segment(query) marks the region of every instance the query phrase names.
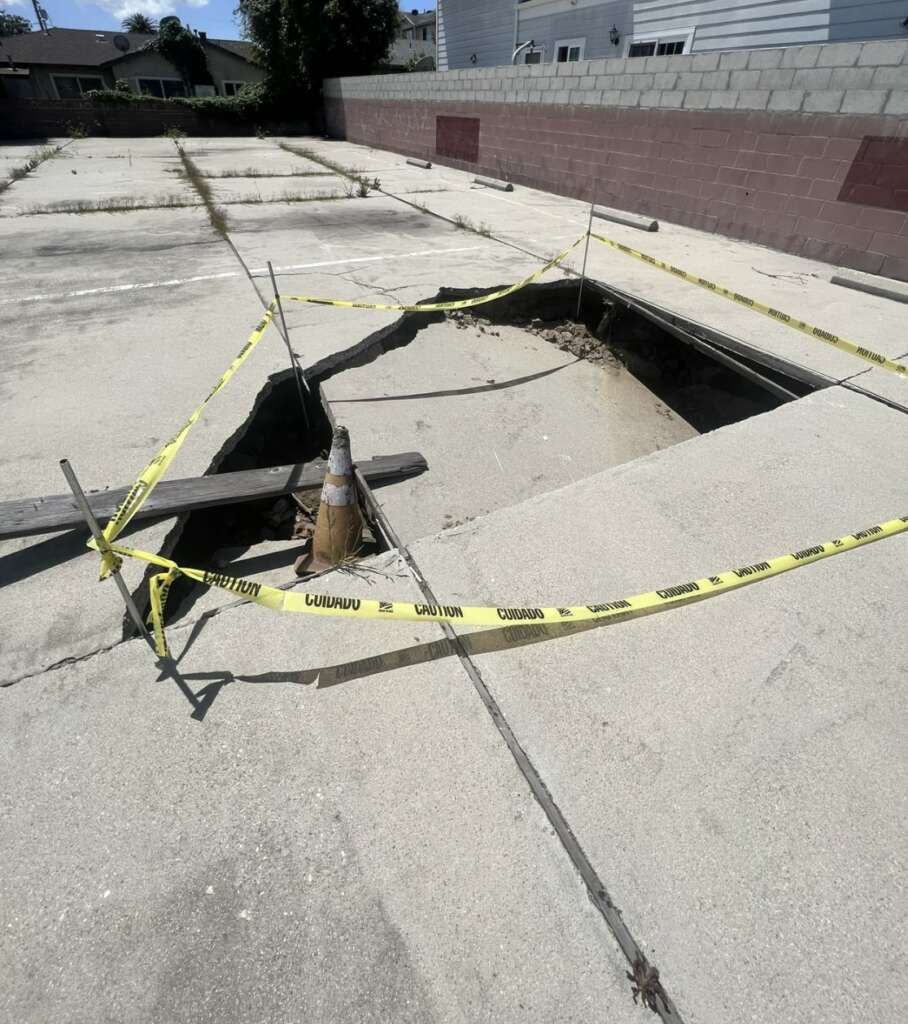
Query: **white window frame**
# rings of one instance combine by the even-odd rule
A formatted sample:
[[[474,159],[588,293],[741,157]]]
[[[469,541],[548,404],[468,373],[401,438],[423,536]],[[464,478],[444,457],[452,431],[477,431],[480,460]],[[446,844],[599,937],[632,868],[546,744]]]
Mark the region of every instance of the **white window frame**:
[[[553,51],[553,62],[559,63],[558,58],[559,50],[563,47],[570,49],[579,48],[578,62],[584,60],[585,51],[586,37],[577,37],[575,38],[564,39],[556,41]],[[564,63],[570,63],[569,60]]]
[[[540,55],[539,61],[534,63],[545,64],[545,45],[534,45],[525,49],[522,55],[523,59],[522,63],[527,65],[526,56],[531,53]]]
[[[626,48],[623,56],[629,57],[631,46],[636,43],[655,43],[658,48],[658,43],[667,43],[683,41],[684,45],[682,54],[690,54],[692,47],[696,26],[674,30],[668,30],[658,33],[646,33],[627,37]],[[646,59],[642,57],[630,59]]]
[[[234,97],[241,88],[246,85],[254,84],[246,80],[228,80],[224,79],[221,84],[224,90],[223,95],[227,97],[226,86],[230,85],[234,86]]]
[[[162,84],[162,93],[164,99],[169,98],[164,93],[163,82],[180,82],[185,87],[185,83],[182,78],[176,77],[163,77],[155,75],[142,75],[136,76],[133,80],[135,92],[138,96],[147,95],[141,92],[140,81],[157,81]],[[150,98],[159,98],[153,96]]]
[[[70,78],[75,79],[79,87],[80,96],[84,94],[81,83],[81,79],[86,78],[97,79],[100,83],[99,88],[103,90],[107,87],[102,75],[81,75],[76,73],[70,74],[58,74],[52,73],[51,77],[53,84],[54,90],[58,99],[63,99],[60,93],[57,83],[57,78]]]

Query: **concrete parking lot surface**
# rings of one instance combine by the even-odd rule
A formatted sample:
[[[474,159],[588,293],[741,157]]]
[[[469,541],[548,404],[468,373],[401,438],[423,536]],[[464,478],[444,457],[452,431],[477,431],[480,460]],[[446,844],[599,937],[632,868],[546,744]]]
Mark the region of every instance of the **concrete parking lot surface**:
[[[2,1018],[17,1021],[590,1021],[646,1020],[625,976],[636,949],[658,967],[676,1021],[893,1022],[908,999],[905,873],[908,758],[900,726],[908,669],[898,638],[908,591],[904,534],[686,608],[595,629],[520,625],[447,633],[437,625],[276,615],[215,589],[173,602],[168,630],[177,668],[161,668],[143,641],[123,638],[123,602],[76,530],[0,542],[0,745]],[[595,283],[727,341],[746,378],[658,332],[642,314],[621,313],[607,359],[528,314],[402,319],[400,313],[285,301],[291,344],[332,418],[350,427],[355,457],[421,450],[429,471],[374,491],[400,547],[304,584],[311,592],[395,600],[536,607],[610,601],[802,548],[906,514],[904,456],[908,439],[908,382],[593,242],[587,265],[593,304],[611,314]],[[529,189],[500,194],[449,168],[416,169],[394,154],[320,139],[184,139],[184,152],[226,214],[226,232],[214,224],[173,140],[74,139],[0,194],[0,317],[5,329],[1,501],[63,492],[58,460],[68,456],[87,490],[127,486],[219,378],[271,300],[270,260],[282,294],[393,305],[428,300],[444,289],[489,289],[520,280],[587,230],[588,206]],[[664,223],[655,235],[597,221],[600,232],[896,358],[907,354],[904,305],[830,284],[833,267]],[[232,382],[208,405],[168,476],[210,474],[240,450],[267,465],[283,433],[299,432],[299,409],[277,404],[289,357],[274,326]],[[205,564],[293,588],[293,542],[266,537],[229,546],[229,530],[208,534],[185,516],[138,524],[126,541],[163,555],[191,548]],[[538,304],[546,283],[575,281],[585,254],[582,245],[525,296]],[[128,563],[123,574],[145,606],[144,565]],[[36,148],[0,147],[0,176]]]

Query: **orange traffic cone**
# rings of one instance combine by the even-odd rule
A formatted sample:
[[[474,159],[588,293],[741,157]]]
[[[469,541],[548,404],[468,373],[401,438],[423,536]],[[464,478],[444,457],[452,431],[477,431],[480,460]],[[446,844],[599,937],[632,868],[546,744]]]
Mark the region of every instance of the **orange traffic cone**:
[[[333,432],[332,444],[310,551],[296,561],[294,568],[297,575],[305,575],[330,568],[359,552],[362,544],[362,518],[358,503],[350,447],[349,433],[345,427],[339,425]]]

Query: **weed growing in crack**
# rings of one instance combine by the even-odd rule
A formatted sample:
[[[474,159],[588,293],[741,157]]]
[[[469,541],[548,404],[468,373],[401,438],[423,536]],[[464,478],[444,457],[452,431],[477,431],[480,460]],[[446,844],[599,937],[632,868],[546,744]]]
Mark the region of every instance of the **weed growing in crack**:
[[[326,171],[307,171],[297,168],[293,168],[289,171],[263,171],[250,166],[242,169],[216,172],[201,172],[203,177],[213,179],[252,178],[304,177],[325,177],[330,176],[332,172]]]
[[[347,168],[342,165],[321,156],[314,151],[305,147],[301,147],[278,141],[277,145],[285,151],[319,164],[348,180],[352,186],[346,188],[345,193],[348,198],[358,197],[366,198],[370,191],[381,191],[381,182],[377,177],[370,180],[359,173],[355,169]]]
[[[4,182],[0,182],[0,194],[15,182],[25,177],[43,162],[56,156],[59,151],[59,147],[49,146],[45,146],[33,151],[23,165],[13,168],[9,173],[9,178]]]
[[[58,201],[42,206],[32,206],[25,211],[26,215],[66,213],[125,212],[156,209],[167,209],[197,207],[200,203],[178,197],[167,196],[146,200],[127,197],[100,200],[66,200]]]
[[[492,234],[491,227],[484,222],[480,222],[477,226],[469,217],[458,214],[453,219],[453,223],[458,229],[472,232],[486,238],[490,238]]]
[[[197,166],[176,138],[174,141],[187,178],[205,206],[211,225],[217,233],[226,238],[228,230],[227,213],[216,203],[211,187]]]

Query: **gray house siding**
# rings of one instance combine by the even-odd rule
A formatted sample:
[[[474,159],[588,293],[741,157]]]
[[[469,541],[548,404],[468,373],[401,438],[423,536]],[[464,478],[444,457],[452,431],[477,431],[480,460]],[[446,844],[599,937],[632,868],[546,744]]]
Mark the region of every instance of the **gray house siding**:
[[[620,57],[624,51],[625,40],[632,30],[633,20],[632,0],[612,0],[597,5],[553,14],[534,14],[534,10],[520,11],[519,35],[521,43],[532,38],[537,47],[544,46],[543,62],[554,61],[556,43],[562,39],[585,38],[584,58]],[[610,42],[609,33],[613,25],[619,30],[620,40],[617,47]]]
[[[776,47],[831,41],[905,38],[904,20],[908,14],[908,0],[599,0],[578,0],[576,7],[564,2],[517,4],[512,0],[438,0],[438,68],[442,70],[480,66],[501,66],[510,63],[515,36],[515,10],[519,14],[518,39],[522,42],[532,39],[544,49],[544,62],[552,62],[557,40],[585,38],[585,58],[623,56],[633,38],[666,36],[677,38],[693,29],[691,51]],[[621,36],[618,48],[607,37],[613,23]]]
[[[901,23],[908,11],[903,0],[745,0],[633,0],[633,33],[635,37],[675,32],[695,28],[692,51],[781,46],[835,40],[852,40],[904,36]]]
[[[510,63],[513,50],[515,23],[515,8],[511,0],[438,0],[438,28],[439,66],[442,70],[486,66],[502,66]]]

